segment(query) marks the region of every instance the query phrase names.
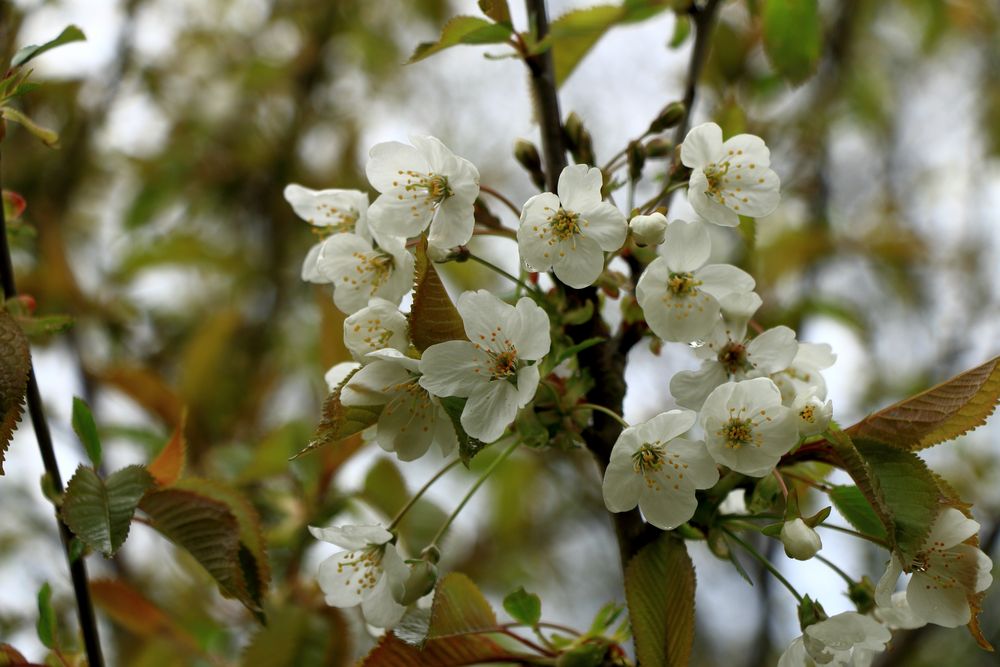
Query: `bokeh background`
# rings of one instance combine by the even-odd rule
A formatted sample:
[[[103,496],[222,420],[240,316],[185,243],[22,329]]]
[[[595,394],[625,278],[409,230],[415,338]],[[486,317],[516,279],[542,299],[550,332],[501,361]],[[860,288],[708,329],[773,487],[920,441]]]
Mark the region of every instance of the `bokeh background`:
[[[84,456],[68,425],[72,395],[88,400],[103,431],[108,469],[149,460],[188,410],[189,473],[227,480],[250,498],[263,517],[275,579],[269,603],[272,630],[242,658],[250,665],[347,664],[369,645],[356,615],[325,610],[313,580],[316,564],[332,550],[314,544],[305,526],[389,515],[441,462],[433,458],[403,466],[360,440],[289,463],[287,459],[309,440],[325,390],[323,371],[347,356],[339,340],[341,320],[326,290],[299,282],[300,261],[314,238],[281,197],[286,183],[363,189],[366,152],[376,142],[432,133],[479,167],[483,182],[522,202],[537,191],[511,157],[515,138],[537,139],[524,67],[499,47],[459,47],[414,65],[402,66],[418,42],[432,40],[450,15],[478,13],[475,2],[360,0],[222,0],[18,1],[0,8],[0,47],[6,60],[19,45],[51,39],[67,23],[79,24],[89,39],[38,59],[35,78],[46,85],[23,100],[26,112],[61,133],[61,148],[52,151],[12,125],[3,144],[3,186],[27,199],[26,228],[13,239],[20,290],[36,298],[39,313],[72,315],[74,327],[34,346],[35,362],[66,479]],[[694,122],[714,119],[730,134],[746,130],[766,138],[784,195],[778,211],[742,234],[718,233],[716,256],[751,270],[765,303],[761,322],[795,326],[802,340],[831,343],[840,358],[827,375],[837,417],[843,424],[997,355],[1000,328],[1000,9],[991,0],[850,0],[823,2],[823,55],[816,76],[794,89],[773,73],[761,48],[759,26],[743,0],[725,2],[698,96]],[[602,603],[622,599],[617,547],[601,501],[597,471],[586,452],[538,451],[513,458],[462,515],[446,545],[443,568],[468,573],[494,601],[521,584],[542,594],[546,619],[585,628]],[[103,640],[113,665],[237,665],[258,627],[239,604],[223,599],[202,569],[146,527],[138,524],[114,561],[90,557],[92,576],[122,578],[161,608],[171,621],[167,629],[125,628],[102,617]],[[664,104],[681,98],[692,39],[668,48],[677,19],[667,11],[646,22],[612,29],[561,88],[562,112],[577,111],[593,136],[599,163],[640,134]],[[49,580],[67,633],[75,627],[71,591],[50,508],[38,487],[42,469],[29,423],[21,424],[0,480],[0,638],[39,660],[34,594]],[[698,544],[691,545],[699,577],[696,665],[770,665],[798,631],[792,599],[747,562],[754,588]],[[926,453],[930,463],[976,505],[985,547],[997,560],[1000,517],[1000,427],[998,419],[959,441]],[[643,343],[632,351],[625,418],[638,421],[673,406],[664,377],[696,363],[689,351],[668,346],[657,356]],[[901,635],[883,665],[996,665],[962,632],[928,629]],[[836,576],[819,564],[790,562],[772,544],[770,552],[796,586],[820,598],[830,614],[850,607]],[[403,538],[418,544],[431,535],[473,477],[456,472],[419,507]],[[884,556],[828,530],[825,553],[855,576],[881,574]],[[452,288],[499,284],[473,265],[443,270]],[[1000,594],[987,596],[983,630],[1000,644]],[[512,269],[510,246],[484,244],[477,251]],[[552,16],[590,3],[553,0]],[[513,2],[515,26],[526,26],[523,8]],[[678,196],[672,216],[690,212]],[[654,192],[651,178],[638,194]]]

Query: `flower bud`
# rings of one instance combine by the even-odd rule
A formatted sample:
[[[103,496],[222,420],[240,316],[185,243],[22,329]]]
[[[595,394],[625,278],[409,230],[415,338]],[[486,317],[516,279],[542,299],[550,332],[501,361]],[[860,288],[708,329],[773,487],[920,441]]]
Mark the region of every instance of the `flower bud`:
[[[523,139],[517,139],[514,146],[514,154],[516,159],[529,174],[535,186],[542,190],[546,189],[545,175],[543,170],[539,153],[536,146],[530,141]]]
[[[787,556],[799,560],[810,560],[822,547],[822,542],[817,532],[811,528],[799,517],[793,520],[785,522],[780,532],[780,538],[783,544]]]
[[[396,601],[403,606],[411,604],[432,591],[437,580],[437,567],[432,563],[424,559],[412,565],[409,576],[405,583],[402,596]]]
[[[648,158],[665,158],[670,157],[674,149],[674,143],[668,139],[662,138],[655,138],[645,144],[646,153]]]
[[[640,215],[633,218],[629,223],[629,227],[637,244],[642,245],[659,245],[664,241],[666,229],[668,225],[666,217],[661,213],[655,212],[649,215]]]
[[[683,120],[686,110],[684,103],[678,101],[669,104],[661,110],[657,117],[649,127],[649,133],[658,133],[677,125]]]
[[[629,144],[627,150],[627,155],[630,180],[634,181],[638,180],[641,175],[643,167],[645,163],[646,157],[645,147],[638,141],[633,140]]]

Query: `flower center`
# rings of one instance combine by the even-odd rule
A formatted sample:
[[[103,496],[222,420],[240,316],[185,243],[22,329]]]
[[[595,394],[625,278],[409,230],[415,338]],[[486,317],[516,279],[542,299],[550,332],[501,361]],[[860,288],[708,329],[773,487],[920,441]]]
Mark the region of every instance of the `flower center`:
[[[799,412],[799,418],[808,423],[814,423],[815,421],[814,406],[810,405],[805,405]]]
[[[398,170],[397,175],[406,181],[402,183],[398,180],[394,180],[392,186],[397,187],[402,186],[405,191],[412,193],[412,197],[418,200],[422,199],[430,206],[439,205],[454,194],[451,188],[447,177],[439,174],[426,174],[411,170]],[[404,195],[398,194],[400,200],[404,200]]]
[[[578,221],[581,214],[568,211],[560,207],[560,208],[549,220],[552,236],[561,241],[566,240],[580,233],[580,227]]]
[[[380,546],[373,545],[359,552],[354,552],[358,555],[354,560],[337,562],[338,573],[342,573],[346,570],[350,570],[350,575],[345,581],[345,585],[349,587],[356,587],[356,594],[361,595],[366,591],[373,589],[378,581],[384,549]]]
[[[513,379],[519,365],[516,349],[511,346],[498,353],[489,351],[490,362],[488,367],[491,380]]]
[[[723,426],[719,433],[726,441],[726,445],[733,449],[738,449],[744,445],[755,444],[755,440],[753,428],[754,424],[751,419],[741,419],[737,417],[732,417]]]
[[[720,164],[713,163],[708,165],[703,169],[708,183],[708,187],[706,194],[717,199],[721,199],[721,193],[725,184],[725,178],[731,164],[727,161]]]
[[[377,249],[370,252],[356,252],[352,255],[358,262],[355,268],[358,275],[356,280],[344,275],[343,281],[356,285],[360,282],[368,282],[372,287],[373,292],[388,279],[394,267],[394,259],[391,255]]]
[[[692,296],[697,293],[697,287],[701,285],[702,281],[696,280],[690,272],[683,272],[681,273],[670,273],[667,283],[667,287],[670,292],[677,296]]]
[[[658,442],[653,443],[644,443],[632,456],[633,468],[636,473],[645,475],[647,471],[658,472],[663,468],[665,462],[664,447]]]
[[[730,342],[720,350],[717,357],[719,362],[726,370],[729,375],[736,375],[749,369],[750,365],[747,359],[746,349],[743,344],[735,342]]]
[[[311,230],[315,234],[322,240],[339,233],[349,233],[354,232],[357,222],[360,217],[360,213],[355,209],[340,209],[324,204],[320,204],[318,209],[325,220],[334,220],[329,224],[317,225],[314,221],[310,220]]]
[[[427,190],[428,196],[434,203],[439,204],[454,194],[449,186],[447,177],[433,173],[427,181]]]

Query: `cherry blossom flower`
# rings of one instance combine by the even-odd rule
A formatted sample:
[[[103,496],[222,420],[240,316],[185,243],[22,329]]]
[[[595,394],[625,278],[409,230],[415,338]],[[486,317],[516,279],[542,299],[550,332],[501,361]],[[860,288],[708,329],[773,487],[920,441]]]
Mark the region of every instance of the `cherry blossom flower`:
[[[690,129],[681,147],[681,160],[685,166],[692,168],[688,189],[688,198],[694,210],[708,222],[724,226],[738,226],[740,215],[758,218],[772,213],[780,201],[780,184],[778,176],[770,167],[770,153],[762,139],[751,134],[741,134],[732,137],[723,143],[721,127],[714,123],[705,123]]]
[[[636,287],[636,297],[653,332],[663,340],[689,342],[707,335],[719,319],[721,308],[718,300],[735,293],[750,293],[756,284],[750,275],[731,265],[719,264],[705,265],[711,250],[711,242],[707,229],[700,223],[675,220],[667,228],[661,256],[652,261],[640,277]]]
[[[354,358],[361,363],[366,363],[366,354],[389,347],[404,353],[409,346],[408,326],[406,317],[395,304],[379,297],[374,297],[369,302],[368,306],[347,317],[344,322],[344,343]]]
[[[800,518],[796,518],[783,524],[780,533],[780,539],[783,544],[786,555],[790,558],[801,560],[810,560],[822,547],[822,541],[817,532]]]
[[[874,618],[854,612],[845,612],[806,627],[802,636],[793,641],[779,659],[778,667],[815,667],[822,664],[831,667],[868,667],[878,653],[884,651],[886,643],[891,639],[891,631]]]
[[[603,201],[601,196],[602,176],[600,169],[577,164],[563,169],[558,182],[558,195],[547,192],[531,197],[522,209],[517,237],[522,260],[534,271],[553,271],[559,280],[573,288],[582,288],[594,283],[604,269],[604,252],[617,250],[623,245],[628,230],[624,215],[611,204]]]
[[[351,314],[364,308],[372,297],[380,297],[397,305],[413,285],[414,257],[406,251],[401,240],[393,237],[384,237],[375,245],[356,234],[337,234],[323,242],[317,262],[317,270],[334,287],[334,302],[341,311]]]
[[[819,400],[825,400],[827,393],[827,386],[821,371],[832,366],[837,361],[830,345],[825,343],[817,343],[799,342],[797,351],[790,365],[781,371],[772,374],[771,378],[781,391],[783,402],[790,406],[802,392],[811,393]]]
[[[409,570],[392,543],[393,533],[378,525],[347,525],[327,528],[310,527],[310,531],[317,539],[331,543],[344,549],[320,563],[317,579],[329,605],[341,608],[348,608],[360,604],[366,621],[373,626],[388,628],[399,622],[406,608],[395,600],[403,596]]]
[[[715,461],[748,476],[761,477],[773,469],[782,455],[788,452],[798,440],[796,423],[792,411],[781,404],[780,392],[769,378],[755,378],[738,382],[728,382],[716,388],[705,401],[700,417],[705,433],[707,448]]]
[[[539,381],[539,371],[536,362],[548,353],[550,346],[549,320],[545,312],[528,297],[521,298],[514,307],[507,304],[485,290],[462,293],[456,305],[463,320],[468,341],[450,341],[430,346],[423,353],[420,363],[420,385],[436,396],[455,396],[469,398],[461,416],[461,424],[468,434],[485,442],[496,441],[513,420],[518,410],[533,398]]]
[[[284,191],[284,197],[292,207],[297,216],[312,225],[317,233],[324,237],[335,233],[355,233],[370,241],[371,235],[367,225],[368,194],[357,190],[329,189],[316,191],[297,184],[289,184]],[[322,243],[317,243],[310,249],[303,263],[301,274],[302,279],[307,282],[322,283],[326,281],[318,271],[316,266]]]
[[[914,614],[927,622],[945,627],[956,627],[968,624],[973,617],[968,598],[987,589],[992,582],[992,561],[984,552],[966,541],[978,533],[980,525],[956,509],[948,507],[938,515],[921,550],[909,567],[913,573],[906,588],[906,599]],[[905,566],[895,552],[887,569],[876,589],[876,600],[880,606],[891,606],[891,594]]]
[[[718,468],[701,442],[681,438],[697,421],[697,414],[688,410],[673,410],[660,414],[648,421],[623,430],[613,448],[603,482],[603,494],[607,508],[613,512],[627,511],[638,505],[645,519],[662,530],[670,530],[691,519],[697,507],[695,490],[709,488],[718,480]]]
[[[818,395],[819,389],[814,386],[806,390],[801,391],[793,402],[791,407],[796,416],[799,433],[800,437],[807,437],[817,435],[825,431],[832,418],[832,401],[823,401]]]
[[[397,142],[380,143],[372,148],[366,172],[371,185],[381,193],[369,211],[370,226],[379,234],[410,238],[418,235],[429,227],[428,242],[433,247],[446,249],[465,244],[471,239],[474,225],[474,203],[479,193],[479,172],[471,162],[455,155],[439,140],[433,137],[411,136],[412,146]]]
[[[633,217],[629,224],[629,228],[637,244],[645,246],[648,245],[658,245],[663,243],[668,223],[664,214],[657,212],[647,215],[640,215]]]
[[[384,406],[376,424],[376,441],[384,451],[395,452],[400,461],[411,461],[421,457],[428,451],[432,443],[436,442],[444,455],[450,454],[458,444],[452,423],[437,399],[429,394],[419,383],[419,361],[406,356],[398,350],[389,348],[368,354],[368,363],[351,376],[341,391],[341,403],[345,406]]]
[[[330,392],[334,391],[350,377],[351,373],[360,368],[361,364],[357,362],[341,362],[336,364],[328,370],[324,376],[324,379]]]

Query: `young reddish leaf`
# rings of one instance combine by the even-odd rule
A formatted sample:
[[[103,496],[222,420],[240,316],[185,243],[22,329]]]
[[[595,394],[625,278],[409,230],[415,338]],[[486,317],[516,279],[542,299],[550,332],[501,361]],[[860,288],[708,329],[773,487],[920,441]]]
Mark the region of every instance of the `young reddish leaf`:
[[[110,558],[126,540],[135,510],[144,493],[154,484],[152,478],[143,466],[133,465],[117,471],[103,481],[92,468],[81,465],[69,482],[60,511],[63,519],[72,532],[89,546]]]
[[[432,263],[427,256],[425,243],[421,242],[416,249],[415,287],[409,319],[409,331],[411,340],[416,348],[421,352],[432,345],[452,340],[467,340],[463,321],[446,290]]]
[[[450,573],[442,578],[437,585],[432,606],[428,634],[428,639],[479,631],[497,626],[497,619],[489,603],[473,582],[466,575],[459,573]]]
[[[442,50],[461,44],[489,44],[504,43],[509,39],[513,29],[506,25],[495,23],[481,18],[469,16],[456,16],[446,23],[437,42],[427,42],[419,44],[407,63],[414,63]]]
[[[26,201],[21,195],[15,192],[3,189],[2,194],[5,220],[9,223],[18,219],[23,213],[27,206]]]
[[[185,630],[166,615],[162,610],[125,582],[120,580],[95,580],[90,583],[91,594],[96,605],[113,621],[135,635],[145,638],[164,636],[190,651],[198,651],[197,641]]]
[[[30,664],[25,657],[12,646],[4,643],[0,643],[0,667],[16,667]]]
[[[625,574],[625,590],[638,660],[641,665],[657,665],[665,667],[688,666],[694,639],[695,575],[693,565],[682,541],[669,534],[664,534],[655,541],[642,548],[628,563]]]
[[[376,423],[385,405],[365,406],[345,406],[341,403],[340,396],[342,388],[350,379],[356,371],[352,371],[343,382],[330,393],[324,401],[322,416],[312,441],[292,458],[296,459],[313,450],[331,444],[336,443],[360,432]]]
[[[12,438],[15,427],[20,418],[31,365],[29,344],[23,332],[9,313],[0,310],[0,475],[4,474],[3,465],[6,450]]]
[[[405,643],[394,635],[389,633],[383,637],[372,651],[359,663],[359,667],[459,667],[491,663],[525,664],[524,655],[503,647],[491,639],[480,634],[468,634],[428,640],[422,648]]]
[[[168,487],[175,483],[182,475],[186,461],[186,440],[184,434],[187,418],[187,413],[185,409],[170,439],[154,460],[148,465],[148,470],[160,487]]]
[[[864,419],[846,430],[851,437],[875,440],[914,452],[955,438],[984,424],[995,408],[1000,397],[1000,356],[919,394],[888,407]]]

